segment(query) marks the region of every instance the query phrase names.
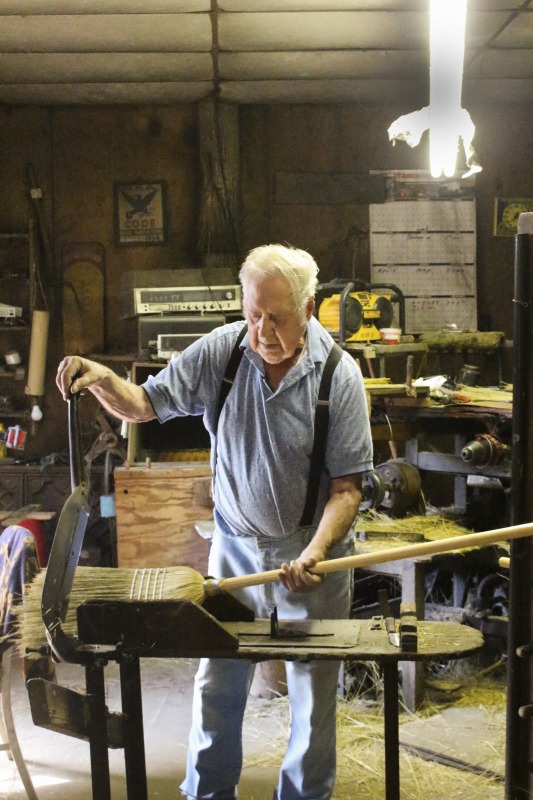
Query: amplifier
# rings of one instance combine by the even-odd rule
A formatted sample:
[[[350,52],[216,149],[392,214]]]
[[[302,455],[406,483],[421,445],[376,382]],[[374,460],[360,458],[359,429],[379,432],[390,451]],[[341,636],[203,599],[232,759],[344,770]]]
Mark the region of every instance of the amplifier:
[[[174,334],[186,336],[190,339],[189,343],[209,332],[215,328],[226,324],[226,318],[221,315],[209,314],[204,316],[194,315],[143,315],[138,318],[138,348],[139,354],[148,352],[154,355],[158,347],[158,336]]]
[[[133,296],[133,315],[155,314],[159,313],[178,312],[222,313],[240,311],[242,302],[241,285],[220,285],[217,286],[148,287],[131,289]]]
[[[22,309],[21,307],[0,303],[0,318],[5,318],[22,317]]]
[[[170,359],[175,354],[180,353],[196,340],[202,335],[188,334],[183,333],[181,334],[159,334],[157,338],[157,357],[163,359]]]

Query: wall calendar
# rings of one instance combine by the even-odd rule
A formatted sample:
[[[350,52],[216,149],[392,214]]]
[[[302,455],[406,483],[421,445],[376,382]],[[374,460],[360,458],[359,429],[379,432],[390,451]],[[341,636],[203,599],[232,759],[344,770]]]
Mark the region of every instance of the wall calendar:
[[[422,199],[396,200],[370,206],[370,238],[371,282],[376,284],[391,283],[397,286],[405,296],[405,332],[414,334],[438,330],[454,324],[460,331],[477,331],[476,263],[476,234],[475,199],[471,197],[456,197],[452,199]]]

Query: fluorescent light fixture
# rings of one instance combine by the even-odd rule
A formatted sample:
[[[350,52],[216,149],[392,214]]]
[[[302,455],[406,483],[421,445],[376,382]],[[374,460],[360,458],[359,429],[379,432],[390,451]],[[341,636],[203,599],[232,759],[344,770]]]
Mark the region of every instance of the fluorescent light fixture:
[[[481,171],[472,142],[475,134],[475,127],[469,114],[461,105],[462,81],[467,0],[429,0],[430,20],[430,105],[395,119],[388,130],[389,138],[394,145],[396,141],[405,141],[411,148],[418,145],[425,131],[429,129],[430,159],[430,169],[433,177],[440,178],[444,172],[445,177],[455,176],[458,147],[462,145],[466,161],[467,171],[462,174],[463,179]]]
[[[430,102],[429,106],[430,118],[429,126],[430,142],[430,169],[433,177],[437,178],[443,174],[449,178],[455,174],[458,147],[463,125],[463,115],[461,103],[467,0],[430,0]]]

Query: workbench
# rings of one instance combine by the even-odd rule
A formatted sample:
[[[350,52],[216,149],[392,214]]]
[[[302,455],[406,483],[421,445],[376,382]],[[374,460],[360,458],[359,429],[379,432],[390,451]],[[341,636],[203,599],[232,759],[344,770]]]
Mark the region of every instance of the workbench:
[[[273,629],[272,620],[254,620],[252,611],[224,591],[199,606],[188,601],[89,601],[78,607],[78,630],[82,644],[78,653],[85,667],[87,693],[83,695],[41,680],[30,681],[28,686],[34,722],[46,728],[89,740],[94,800],[111,800],[108,748],[123,747],[128,800],[148,800],[148,794],[143,729],[141,662],[144,657],[173,658],[190,657],[235,658],[257,662],[271,660],[310,660],[314,659],[376,661],[383,671],[384,697],[385,800],[400,800],[398,709],[398,663],[405,660],[420,662],[442,658],[455,659],[475,653],[482,645],[482,635],[474,629],[452,622],[419,622],[417,651],[405,653],[391,643],[385,625],[373,621],[350,620],[282,621]],[[110,713],[106,706],[105,667],[110,660],[118,661],[121,687],[122,714]]]
[[[345,342],[344,349],[356,358],[362,357],[366,360],[370,361],[377,359],[379,366],[379,377],[384,377],[387,375],[386,362],[386,358],[393,357],[397,359],[401,356],[407,357],[408,355],[421,354],[422,359],[428,354],[428,344],[419,342],[403,343],[391,345],[378,342]]]
[[[497,462],[478,466],[463,459],[461,455],[464,446],[481,434],[489,434],[510,445],[512,425],[512,402],[489,403],[461,403],[442,405],[423,397],[379,396],[377,389],[372,396],[373,412],[379,414],[380,408],[390,422],[393,437],[398,422],[402,423],[410,433],[404,438],[396,440],[404,445],[404,459],[422,472],[453,475],[453,506],[458,513],[464,514],[467,506],[467,484],[470,476],[499,479],[509,483],[511,476],[510,446],[508,456],[500,458]],[[429,449],[420,445],[420,439],[430,439],[438,445]]]

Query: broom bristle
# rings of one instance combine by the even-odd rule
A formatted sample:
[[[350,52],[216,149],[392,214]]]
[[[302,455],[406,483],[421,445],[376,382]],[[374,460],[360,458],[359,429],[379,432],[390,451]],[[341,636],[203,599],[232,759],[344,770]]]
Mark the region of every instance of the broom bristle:
[[[125,600],[129,599],[146,601],[163,600],[186,600],[199,604],[203,602],[205,597],[203,576],[191,567],[179,566],[178,567],[145,569],[96,567],[78,567],[75,572],[66,619],[62,626],[65,633],[72,636],[76,635],[77,627],[76,613],[78,605],[88,600]],[[29,586],[24,598],[24,603],[16,607],[15,631],[11,638],[15,640],[17,649],[21,655],[27,655],[27,648],[34,650],[46,643],[45,627],[42,621],[41,598],[47,570],[42,570]]]

